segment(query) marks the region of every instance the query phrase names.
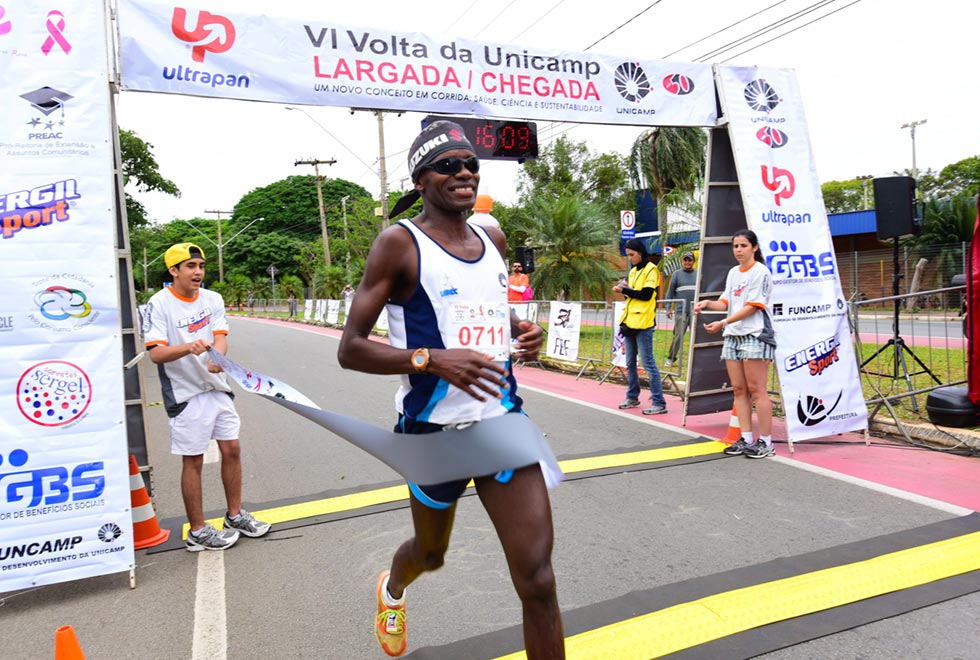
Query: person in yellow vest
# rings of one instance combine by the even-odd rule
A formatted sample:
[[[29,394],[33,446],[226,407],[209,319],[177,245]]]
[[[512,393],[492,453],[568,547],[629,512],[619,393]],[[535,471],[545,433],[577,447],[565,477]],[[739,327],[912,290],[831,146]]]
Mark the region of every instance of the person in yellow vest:
[[[665,414],[667,410],[661,378],[653,354],[653,339],[656,320],[657,292],[660,285],[660,272],[651,260],[643,241],[633,238],[625,243],[625,252],[632,266],[627,278],[614,285],[613,291],[622,294],[626,300],[623,316],[620,320],[620,331],[624,339],[627,367],[628,385],[626,399],[619,405],[620,409],[639,407],[640,385],[637,366],[638,355],[648,376],[651,395],[651,404],[641,412],[646,415]]]

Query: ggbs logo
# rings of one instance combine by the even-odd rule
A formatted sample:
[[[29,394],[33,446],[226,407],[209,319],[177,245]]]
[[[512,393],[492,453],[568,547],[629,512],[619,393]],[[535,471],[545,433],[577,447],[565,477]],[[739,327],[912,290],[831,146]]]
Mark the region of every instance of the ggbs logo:
[[[773,241],[769,243],[769,252],[766,256],[766,263],[772,273],[774,281],[791,278],[806,278],[832,275],[836,272],[833,252],[825,252],[818,255],[810,254],[797,254],[797,244],[792,241]]]
[[[79,503],[97,498],[104,492],[105,486],[104,463],[101,461],[74,465],[20,470],[29,460],[28,451],[21,449],[13,449],[6,458],[6,462],[14,471],[0,471],[0,492],[5,495],[0,501],[8,504],[20,502],[25,499],[25,492],[31,496],[25,507],[32,508],[42,504],[47,505],[57,505],[71,502],[76,503],[59,509],[86,508],[84,504]],[[0,469],[3,469],[4,457],[0,454]]]

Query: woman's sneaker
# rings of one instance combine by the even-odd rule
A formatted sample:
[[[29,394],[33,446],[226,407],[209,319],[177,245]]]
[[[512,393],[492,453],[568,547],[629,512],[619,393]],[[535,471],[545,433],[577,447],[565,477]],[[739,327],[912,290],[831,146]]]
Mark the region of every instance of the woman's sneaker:
[[[254,516],[244,509],[240,509],[240,514],[237,518],[233,519],[226,513],[224,520],[224,528],[235,530],[247,536],[255,538],[263,536],[270,531],[271,524],[257,520]]]
[[[747,458],[758,459],[769,457],[775,455],[774,446],[760,440],[744,448],[744,454]]]
[[[197,534],[188,532],[185,544],[186,549],[191,552],[197,552],[207,550],[224,550],[235,544],[239,538],[239,533],[234,530],[218,530],[209,523],[206,523],[203,529]]]
[[[742,455],[749,445],[742,437],[733,444],[723,450],[724,454],[732,456]]]
[[[397,606],[388,606],[382,594],[382,589],[386,588],[386,581],[391,571],[384,571],[378,577],[376,593],[377,603],[377,613],[374,627],[377,641],[386,654],[392,657],[398,657],[404,654],[407,646],[406,611],[404,596],[401,604]]]

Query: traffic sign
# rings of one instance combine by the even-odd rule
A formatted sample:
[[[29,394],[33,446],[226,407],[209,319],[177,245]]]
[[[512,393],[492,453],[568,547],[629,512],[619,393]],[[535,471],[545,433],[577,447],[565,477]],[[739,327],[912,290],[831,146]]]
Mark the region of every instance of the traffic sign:
[[[636,218],[635,211],[631,210],[621,210],[621,236],[623,240],[626,240],[635,237],[636,231]]]

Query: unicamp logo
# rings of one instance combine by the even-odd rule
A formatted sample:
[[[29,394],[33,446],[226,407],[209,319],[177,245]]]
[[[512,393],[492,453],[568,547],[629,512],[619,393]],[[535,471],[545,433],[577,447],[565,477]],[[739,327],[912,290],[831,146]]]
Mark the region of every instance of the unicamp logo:
[[[769,113],[777,107],[782,100],[774,88],[764,79],[756,79],[747,84],[743,91],[743,95],[746,102],[751,109],[760,112]]]
[[[236,33],[233,23],[225,17],[202,10],[198,12],[196,25],[188,29],[188,12],[185,8],[175,7],[173,14],[171,26],[173,34],[179,39],[192,45],[191,52],[192,60],[199,63],[203,63],[207,52],[219,54],[227,51],[234,45]]]
[[[797,409],[797,416],[800,422],[806,426],[814,426],[827,419],[837,406],[842,398],[842,389],[834,404],[827,409],[823,399],[810,395],[806,395],[798,400]]]
[[[17,406],[21,413],[30,421],[44,427],[64,427],[75,423],[85,415],[92,398],[92,388],[89,376],[79,367],[69,362],[58,360],[51,360],[36,364],[25,371],[21,376],[17,385]]]
[[[624,62],[616,68],[614,76],[615,85],[620,95],[627,101],[638,103],[649,94],[651,87],[649,80],[644,70],[638,63],[630,62]]]

